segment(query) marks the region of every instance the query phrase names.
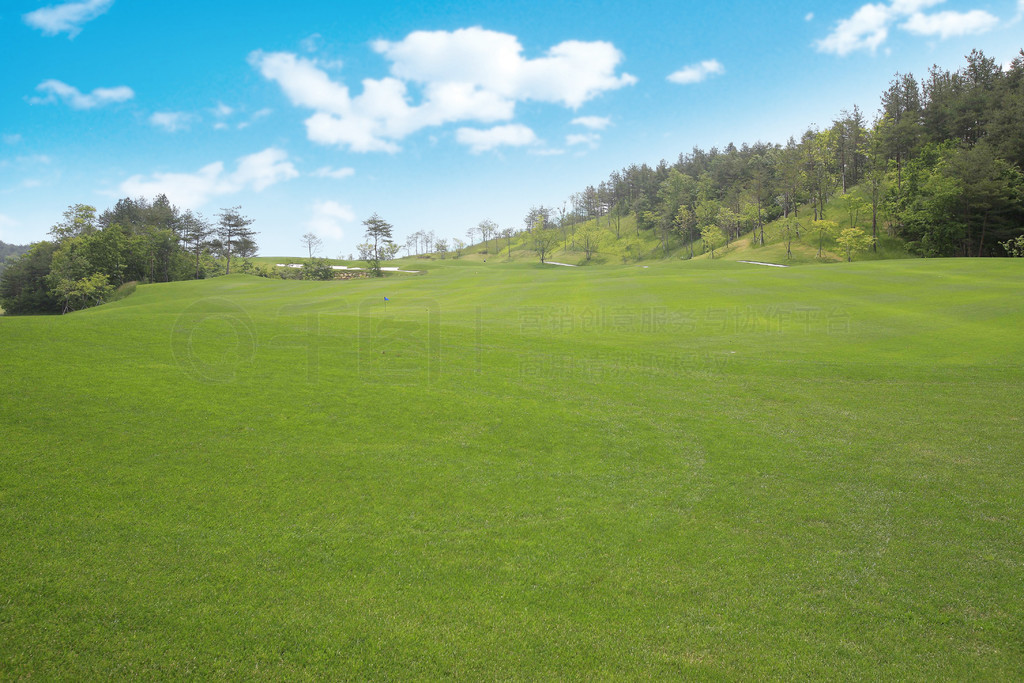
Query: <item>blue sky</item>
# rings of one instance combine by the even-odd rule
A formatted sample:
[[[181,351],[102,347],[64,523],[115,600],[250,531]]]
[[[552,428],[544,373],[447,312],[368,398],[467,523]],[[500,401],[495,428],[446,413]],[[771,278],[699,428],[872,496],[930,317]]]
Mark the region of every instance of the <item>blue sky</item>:
[[[456,238],[484,219],[517,228],[531,205],[560,205],[572,193],[631,163],[671,160],[689,149],[755,141],[783,142],[812,124],[824,126],[855,103],[873,118],[880,94],[896,72],[924,75],[932,64],[955,69],[975,46],[1006,63],[1024,46],[1024,0],[880,0],[876,2],[620,2],[616,1],[355,3],[296,0],[279,3],[111,0],[37,1],[4,0],[0,16],[0,240],[19,244],[40,240],[70,203],[109,207],[120,197],[166,193],[174,203],[213,217],[221,207],[240,206],[255,222],[264,255],[300,254],[300,235],[312,229],[324,238],[327,257],[353,252],[363,233],[361,221],[375,212],[394,224],[397,238],[421,229]]]

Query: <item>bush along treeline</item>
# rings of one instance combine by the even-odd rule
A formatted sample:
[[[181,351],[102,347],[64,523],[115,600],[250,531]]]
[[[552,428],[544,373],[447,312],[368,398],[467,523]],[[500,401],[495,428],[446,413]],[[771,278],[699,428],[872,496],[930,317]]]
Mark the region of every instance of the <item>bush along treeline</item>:
[[[1024,49],[1005,69],[978,50],[966,57],[967,65],[954,72],[933,67],[924,81],[898,73],[882,96],[880,111],[870,124],[858,107],[842,112],[828,129],[810,128],[784,145],[760,143],[707,150],[695,148],[672,164],[663,161],[655,168],[640,163],[612,173],[606,181],[574,194],[559,210],[541,207],[526,218],[528,226],[576,227],[604,218],[617,239],[623,218],[633,216],[636,232],[653,231],[665,251],[701,241],[729,241],[750,232],[753,245],[765,244],[765,226],[780,218],[784,230],[828,233],[850,253],[855,247],[876,250],[880,235],[900,238],[910,253],[923,256],[1014,256],[1024,231]]]
[[[124,198],[98,216],[94,207],[82,204],[71,205],[49,232],[51,239],[33,244],[27,252],[9,262],[0,277],[0,305],[7,314],[47,314],[64,313],[101,304],[111,299],[117,289],[133,282],[149,283],[202,278],[231,273],[232,259],[247,259],[256,254],[255,232],[249,227],[254,221],[240,214],[240,207],[221,209],[216,223],[210,223],[201,214],[179,210],[162,194],[151,202],[144,198]]]

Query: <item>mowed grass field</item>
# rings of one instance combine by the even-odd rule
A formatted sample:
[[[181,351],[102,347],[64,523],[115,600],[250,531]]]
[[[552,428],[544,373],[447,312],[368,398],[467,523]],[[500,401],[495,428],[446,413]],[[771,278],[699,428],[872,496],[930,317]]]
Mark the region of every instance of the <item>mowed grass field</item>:
[[[1021,679],[1024,675],[1024,367],[1024,259],[872,262],[777,269],[717,260],[578,268],[464,261],[407,263],[427,274],[340,282],[271,281],[247,276],[145,286],[123,301],[64,317],[0,318],[0,678],[524,678],[700,678]]]

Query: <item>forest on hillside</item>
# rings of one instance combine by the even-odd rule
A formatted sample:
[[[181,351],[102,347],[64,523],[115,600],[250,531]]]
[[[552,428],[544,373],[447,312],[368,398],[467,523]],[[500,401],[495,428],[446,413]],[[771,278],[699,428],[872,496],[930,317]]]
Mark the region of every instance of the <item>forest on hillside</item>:
[[[604,217],[617,235],[622,218],[632,214],[637,230],[654,231],[662,244],[690,244],[710,231],[720,231],[728,240],[749,232],[763,244],[765,224],[781,217],[823,221],[827,205],[834,229],[863,230],[873,249],[881,232],[902,239],[910,253],[922,256],[1007,256],[1024,240],[1024,58],[1023,51],[1005,68],[977,50],[966,57],[966,64],[954,72],[934,66],[922,80],[911,74],[897,74],[881,97],[879,113],[869,122],[860,107],[841,112],[828,129],[809,128],[784,144],[754,143],[681,153],[675,163],[635,164],[611,173],[608,179],[572,195],[560,208],[536,207],[525,217],[526,228],[582,223]]]
[[[1,275],[9,259],[13,259],[28,251],[29,246],[10,244],[0,241],[0,275]]]

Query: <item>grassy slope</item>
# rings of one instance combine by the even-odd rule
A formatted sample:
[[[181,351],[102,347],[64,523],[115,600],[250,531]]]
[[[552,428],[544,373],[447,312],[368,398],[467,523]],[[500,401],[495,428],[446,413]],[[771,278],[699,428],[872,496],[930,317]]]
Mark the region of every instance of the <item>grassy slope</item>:
[[[546,259],[578,265],[635,263],[643,261],[690,258],[690,247],[675,237],[670,238],[667,251],[654,230],[636,230],[635,216],[630,215],[620,219],[617,229],[609,216],[592,220],[563,232],[556,230],[564,238]],[[761,246],[758,238],[749,231],[728,245],[723,244],[715,251],[715,257],[730,260],[757,260],[787,264],[828,263],[846,260],[845,254],[832,236],[824,236],[819,246],[819,236],[810,229],[813,218],[810,208],[802,206],[800,215],[801,235],[793,238],[789,258],[783,240],[782,219],[767,223],[764,228],[765,244]],[[468,248],[465,253],[469,258],[479,260],[488,257],[504,261],[535,261],[539,260],[528,235],[521,234],[511,241],[511,255],[504,239],[490,240],[486,246],[479,243]],[[886,235],[884,228],[880,227],[877,248],[855,254],[854,260],[864,261],[910,258],[902,239]],[[590,224],[601,232],[598,249],[588,263],[582,247],[571,236],[582,226]],[[840,228],[849,227],[849,217],[840,209],[841,196],[837,195],[828,205],[827,217],[837,222]],[[864,208],[858,215],[856,225],[867,234],[871,234],[870,217]],[[693,258],[709,258],[698,238],[693,245]]]
[[[576,269],[467,260],[419,263],[428,276],[327,283],[264,280],[245,276],[147,286],[118,303],[60,318],[0,318],[4,394],[0,415],[0,676],[461,677],[745,676],[1020,678],[1023,674],[1024,466],[1019,456],[1024,311],[1021,261],[918,260],[782,270],[717,261]]]

